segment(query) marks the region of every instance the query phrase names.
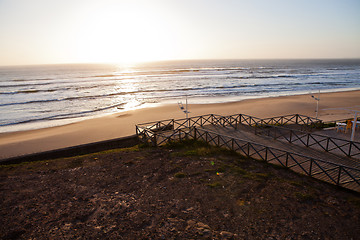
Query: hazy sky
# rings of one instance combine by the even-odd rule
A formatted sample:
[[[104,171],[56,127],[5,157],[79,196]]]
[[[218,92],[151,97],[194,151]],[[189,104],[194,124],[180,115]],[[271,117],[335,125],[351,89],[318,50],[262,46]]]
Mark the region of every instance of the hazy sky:
[[[360,58],[360,0],[145,0],[141,1],[133,0],[0,0],[0,65],[44,64],[52,63],[101,62],[118,62],[178,59],[233,59],[266,58]]]

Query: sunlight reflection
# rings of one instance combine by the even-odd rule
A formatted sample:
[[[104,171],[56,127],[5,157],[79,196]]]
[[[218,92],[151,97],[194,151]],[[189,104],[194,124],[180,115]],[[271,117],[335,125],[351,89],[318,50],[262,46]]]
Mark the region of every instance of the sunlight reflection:
[[[135,64],[117,64],[118,69],[116,75],[121,77],[125,77],[118,80],[117,85],[113,88],[118,95],[112,100],[114,104],[122,104],[117,108],[117,112],[119,110],[125,111],[135,109],[141,106],[142,102],[136,97],[136,92],[137,94],[140,88],[137,80],[133,77],[126,77],[131,75],[136,72],[134,71]]]
[[[136,63],[119,63],[114,66],[117,68],[117,73],[120,74],[129,74],[134,73],[134,68],[136,67]]]

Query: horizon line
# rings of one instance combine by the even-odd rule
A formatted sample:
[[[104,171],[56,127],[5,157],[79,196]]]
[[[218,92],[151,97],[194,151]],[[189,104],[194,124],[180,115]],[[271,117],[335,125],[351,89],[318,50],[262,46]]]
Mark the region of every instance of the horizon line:
[[[282,61],[311,60],[360,60],[360,57],[353,58],[224,58],[218,59],[214,58],[214,59],[209,58],[205,59],[170,59],[160,60],[144,61],[122,62],[84,62],[68,62],[48,63],[44,63],[22,64],[16,64],[4,65],[0,65],[0,67],[25,67],[51,65],[130,65],[145,64],[150,63],[173,62],[182,62],[189,61],[187,62],[196,61],[275,61],[277,60]]]

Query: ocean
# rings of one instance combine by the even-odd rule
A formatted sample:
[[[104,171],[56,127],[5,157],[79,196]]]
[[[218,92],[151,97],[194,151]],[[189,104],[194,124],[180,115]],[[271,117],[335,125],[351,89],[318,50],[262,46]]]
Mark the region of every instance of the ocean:
[[[257,98],[310,93],[340,91],[360,89],[360,59],[355,60],[237,60],[175,61],[157,62],[132,65],[98,64],[73,64],[0,67],[0,132],[7,132],[42,128],[60,125],[108,114],[120,112],[132,109],[182,101],[187,97],[190,104],[214,103],[236,101],[252,98]]]

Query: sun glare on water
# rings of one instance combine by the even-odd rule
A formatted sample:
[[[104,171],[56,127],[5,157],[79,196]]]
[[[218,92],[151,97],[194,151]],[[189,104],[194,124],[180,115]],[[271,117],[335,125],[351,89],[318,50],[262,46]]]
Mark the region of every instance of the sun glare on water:
[[[151,6],[129,4],[116,5],[112,4],[94,5],[89,7],[78,16],[79,24],[75,33],[75,43],[74,52],[79,61],[84,62],[99,62],[128,63],[169,59],[175,54],[176,48],[176,40],[174,30],[166,18],[166,14]]]

